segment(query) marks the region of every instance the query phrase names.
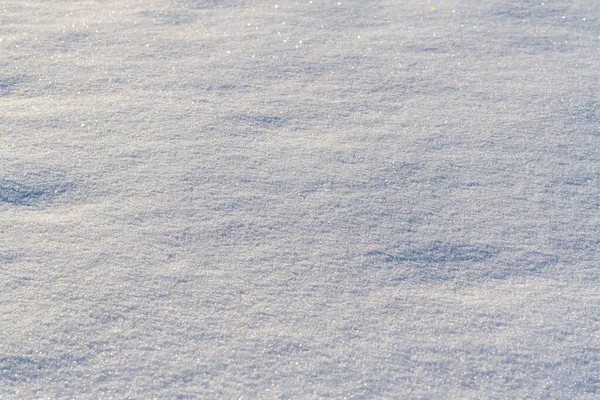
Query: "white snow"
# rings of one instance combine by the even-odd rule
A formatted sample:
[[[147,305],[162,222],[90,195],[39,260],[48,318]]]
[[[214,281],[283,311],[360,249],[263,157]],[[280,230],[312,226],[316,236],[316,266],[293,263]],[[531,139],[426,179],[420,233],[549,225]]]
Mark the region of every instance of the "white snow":
[[[599,2],[595,1],[362,1],[122,0],[117,2],[6,0],[0,12],[0,398],[547,398],[580,399],[600,397],[600,293],[598,289],[600,210]]]

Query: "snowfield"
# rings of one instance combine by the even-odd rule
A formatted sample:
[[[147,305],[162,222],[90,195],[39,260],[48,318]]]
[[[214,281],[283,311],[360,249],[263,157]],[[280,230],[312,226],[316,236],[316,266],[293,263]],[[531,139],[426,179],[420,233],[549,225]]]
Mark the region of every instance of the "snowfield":
[[[529,398],[600,399],[600,2],[593,0],[508,1],[142,0],[4,0],[0,8],[0,399],[246,398],[281,399],[329,398],[482,399]]]

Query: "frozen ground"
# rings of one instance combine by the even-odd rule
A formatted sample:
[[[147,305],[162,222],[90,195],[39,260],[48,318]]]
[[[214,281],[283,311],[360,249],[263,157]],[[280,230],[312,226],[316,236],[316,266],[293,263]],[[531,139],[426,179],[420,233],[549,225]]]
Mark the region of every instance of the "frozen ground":
[[[600,399],[600,102],[600,4],[597,0],[477,1],[266,1],[150,0],[86,1],[4,0],[0,12],[0,398],[393,398],[527,398]]]

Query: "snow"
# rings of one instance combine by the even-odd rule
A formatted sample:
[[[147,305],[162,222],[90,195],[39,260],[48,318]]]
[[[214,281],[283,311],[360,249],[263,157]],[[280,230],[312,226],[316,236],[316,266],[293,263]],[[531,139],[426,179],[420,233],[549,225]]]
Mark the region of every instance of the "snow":
[[[600,396],[600,296],[598,286],[600,206],[599,3],[593,0],[567,1],[342,1],[147,0],[50,2],[6,0],[0,11],[0,398],[591,398]]]

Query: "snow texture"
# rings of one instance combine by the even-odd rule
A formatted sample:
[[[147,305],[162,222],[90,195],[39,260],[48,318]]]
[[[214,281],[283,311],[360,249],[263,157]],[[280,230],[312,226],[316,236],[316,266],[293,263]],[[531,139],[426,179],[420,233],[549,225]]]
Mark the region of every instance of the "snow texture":
[[[482,399],[527,398],[600,399],[600,91],[600,3],[596,0],[477,1],[171,0],[5,0],[0,8],[0,398],[263,398],[267,399],[330,398]]]

